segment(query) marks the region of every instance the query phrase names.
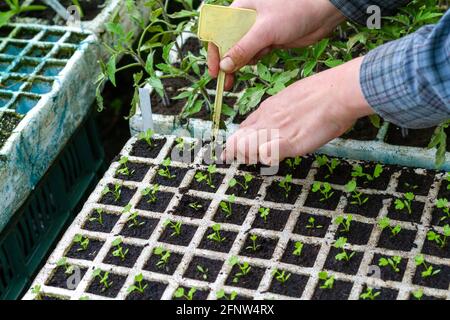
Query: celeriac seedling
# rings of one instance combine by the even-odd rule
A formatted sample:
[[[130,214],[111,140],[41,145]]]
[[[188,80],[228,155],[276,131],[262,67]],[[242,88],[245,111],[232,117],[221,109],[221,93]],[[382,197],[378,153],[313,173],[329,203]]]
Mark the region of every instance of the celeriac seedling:
[[[198,272],[202,275],[203,280],[207,281],[206,280],[208,279],[208,275],[209,269],[202,266],[201,265],[197,265],[196,268]]]
[[[250,238],[252,244],[250,246],[246,247],[246,249],[251,251],[255,252],[262,246],[257,244],[258,236],[256,235],[251,235]]]
[[[157,197],[160,187],[157,183],[150,188],[145,188],[141,193],[143,196],[148,197],[147,203],[156,203],[158,199]]]
[[[112,246],[116,248],[115,249],[112,253],[112,254],[114,257],[118,257],[122,260],[120,261],[125,261],[127,255],[129,251],[129,249],[124,250],[122,246],[123,241],[121,238],[117,238],[112,242]]]
[[[170,172],[169,166],[171,165],[171,160],[170,158],[166,158],[162,163],[162,167],[163,165],[165,169],[161,168],[158,170],[158,175],[159,175],[166,178],[170,180],[176,178],[176,175],[172,175]]]
[[[156,255],[160,257],[159,260],[156,264],[157,268],[163,269],[162,268],[166,267],[169,261],[171,256],[171,252],[169,250],[165,250],[165,249],[161,247],[158,247],[154,249],[153,253]]]
[[[237,257],[234,256],[229,259],[229,264],[232,266],[238,265],[240,271],[234,275],[232,282],[234,283],[238,283],[242,277],[243,277],[249,274],[251,270],[251,266],[246,262],[242,263],[239,263],[239,261]]]
[[[316,161],[319,167],[326,166],[328,170],[329,174],[324,177],[327,178],[331,176],[334,172],[335,169],[339,166],[340,162],[341,161],[333,157],[330,161],[326,155],[321,155],[323,156],[316,156]]]
[[[154,135],[155,134],[153,130],[149,129],[148,130],[139,134],[138,139],[144,141],[148,144],[149,147],[153,147],[153,143],[152,139]]]
[[[170,221],[169,219],[165,221],[164,225],[165,227],[169,226],[169,228],[171,228],[173,232],[172,233],[170,236],[171,237],[175,236],[179,236],[181,233],[182,222],[181,221],[175,222]]]
[[[121,190],[122,186],[118,183],[115,183],[114,186],[114,190],[111,190],[108,185],[103,189],[102,194],[102,196],[104,196],[110,193],[112,193],[114,198],[114,201],[117,202],[120,200],[121,196]]]
[[[243,189],[245,193],[247,192],[249,188],[249,184],[254,178],[251,174],[247,173],[245,173],[243,179],[244,177],[244,181],[245,182],[241,183],[236,179],[234,178],[230,180],[229,185],[231,187],[238,185]]]
[[[381,164],[377,164],[374,169],[374,171],[372,175],[363,172],[363,167],[360,165],[356,165],[353,170],[352,173],[352,177],[355,177],[364,178],[368,181],[372,181],[379,177],[383,171],[383,167]]]
[[[293,252],[293,255],[297,256],[301,256],[304,246],[304,244],[300,241],[296,241],[298,242],[295,242],[294,246],[295,248]]]
[[[197,202],[191,202],[193,203],[189,203],[188,206],[193,209],[193,210],[198,211],[202,208],[203,208],[203,206]]]
[[[364,300],[375,300],[379,295],[380,297],[381,292],[380,291],[374,292],[374,289],[369,287],[367,287],[365,292],[360,295],[360,298]]]
[[[395,202],[395,209],[399,210],[403,210],[405,207],[410,215],[412,212],[411,206],[412,202],[415,198],[415,196],[413,193],[409,192],[404,194],[404,199],[396,199]]]
[[[272,273],[272,274],[278,282],[283,285],[287,282],[291,275],[291,273],[287,273],[286,271],[280,271],[276,269],[274,269]]]
[[[415,262],[416,266],[423,266],[423,267],[425,270],[421,272],[422,279],[423,278],[427,278],[435,275],[441,272],[441,270],[439,269],[433,269],[435,268],[431,265],[428,265],[425,260],[424,256],[422,254],[415,256]]]
[[[143,294],[145,290],[148,286],[148,284],[143,285],[143,277],[142,273],[137,275],[134,278],[134,284],[129,287],[127,291],[129,293],[135,292],[135,291],[141,294]]]
[[[122,156],[119,161],[120,167],[117,172],[121,175],[129,177],[129,176],[133,175],[135,171],[133,170],[130,171],[127,164],[128,164],[129,158],[125,156]]]
[[[319,279],[323,281],[323,284],[319,287],[322,289],[333,289],[335,279],[334,275],[329,276],[327,272],[325,271],[321,271],[318,275]]]
[[[320,192],[322,195],[322,199],[321,197],[320,202],[330,199],[333,196],[334,192],[335,191],[331,191],[332,189],[331,185],[328,183],[327,182],[323,183],[319,182],[315,182],[312,187],[312,192],[317,193],[315,192]]]
[[[334,245],[335,248],[340,249],[341,249],[341,252],[336,255],[335,258],[338,261],[343,261],[349,262],[351,258],[355,255],[355,252],[351,252],[349,255],[345,248],[344,248],[347,242],[347,238],[343,237],[341,237],[337,239]]]
[[[383,230],[388,227],[390,231],[392,236],[393,237],[397,235],[401,232],[402,229],[400,225],[391,226],[391,222],[389,218],[387,217],[382,217],[378,222],[379,227]]]
[[[96,221],[101,225],[103,225],[103,209],[99,208],[98,208],[94,211],[97,213],[97,217],[93,217],[93,216],[90,218],[89,219],[90,222],[94,222]]]
[[[140,222],[138,218],[139,217],[138,212],[132,212],[131,209],[132,208],[131,204],[129,204],[123,209],[122,214],[126,214],[128,213],[130,214],[126,221],[127,223],[127,227],[130,228],[139,227],[145,224],[145,221]]]
[[[234,194],[228,196],[228,202],[222,201],[220,203],[221,210],[225,213],[226,218],[229,218],[232,214],[232,203],[233,205],[236,199],[236,198]]]
[[[228,297],[226,294],[224,290],[222,289],[216,293],[216,298],[219,299],[223,299],[231,301],[235,300],[237,296],[238,295],[236,291],[232,291],[230,295]]]
[[[352,201],[351,200],[351,204],[362,205],[366,203],[369,199],[368,197],[362,197],[363,194],[359,191],[357,189],[357,184],[356,180],[351,180],[345,185],[346,191],[352,194],[352,198],[356,200]]]
[[[350,228],[353,217],[352,215],[347,215],[346,217],[342,216],[339,216],[335,218],[335,222],[337,225],[342,227],[341,232],[346,232],[346,233],[350,232]]]
[[[302,161],[302,158],[298,156],[294,158],[290,158],[286,159],[286,163],[293,172],[301,163]]]
[[[436,204],[437,208],[441,209],[442,211],[445,215],[442,217],[440,219],[441,222],[446,220],[449,221],[450,221],[450,209],[448,206],[448,200],[445,198],[441,198],[437,200]]]
[[[102,275],[102,270],[97,268],[97,269],[94,270],[93,275],[96,279],[97,277],[99,281],[99,284],[103,286],[102,290],[100,291],[104,292],[110,288],[113,283],[112,281],[110,282],[108,282],[109,276],[109,272],[104,272]]]
[[[226,238],[221,236],[220,232],[221,228],[221,226],[220,224],[216,224],[212,226],[213,231],[214,232],[210,234],[206,237],[210,240],[216,241],[216,242],[220,243],[226,240]]]
[[[57,266],[63,268],[64,268],[64,273],[67,275],[72,275],[75,270],[74,266],[68,263],[66,257],[64,257],[59,260],[58,259]]]
[[[267,219],[270,213],[270,208],[265,208],[261,207],[260,209],[259,207],[259,211],[260,217],[265,221],[263,222],[267,222]]]
[[[31,288],[32,295],[33,293],[35,296],[34,300],[43,300],[43,296],[41,291],[42,289],[41,285],[36,285]]]
[[[392,258],[386,257],[381,257],[378,262],[378,265],[382,267],[389,266],[391,267],[394,272],[398,273],[400,272],[400,268],[398,267],[402,260],[403,259],[399,256],[393,256]]]
[[[77,252],[79,252],[87,250],[88,247],[90,242],[89,238],[85,237],[80,234],[76,234],[74,238],[74,243],[78,244],[79,245],[79,249],[78,247]]]
[[[444,248],[447,244],[447,238],[450,237],[450,227],[448,224],[443,227],[443,234],[433,231],[429,231],[427,234],[427,239],[431,241],[434,241],[440,248]]]
[[[202,181],[206,181],[206,182],[210,188],[214,189],[215,187],[213,183],[212,176],[213,174],[217,172],[217,168],[216,165],[212,165],[212,164],[208,166],[207,173],[199,172],[196,173],[195,178],[198,183],[201,183]]]
[[[412,292],[412,295],[418,300],[422,300],[424,293],[423,294],[423,289],[420,288]]]
[[[308,220],[308,224],[306,226],[307,229],[321,229],[324,227],[321,225],[316,224],[316,219],[314,217],[310,217]]]
[[[191,288],[186,294],[184,288],[179,287],[175,292],[174,295],[175,298],[183,298],[189,301],[192,301],[197,290],[195,287]]]
[[[287,176],[280,181],[278,185],[283,189],[284,189],[285,194],[285,198],[288,198],[289,196],[289,194],[292,188],[292,176],[293,175],[289,174]]]

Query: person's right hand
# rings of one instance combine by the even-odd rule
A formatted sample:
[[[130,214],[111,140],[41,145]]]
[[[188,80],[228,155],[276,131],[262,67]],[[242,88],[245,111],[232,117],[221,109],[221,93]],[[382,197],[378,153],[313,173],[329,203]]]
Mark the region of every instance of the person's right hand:
[[[235,7],[253,9],[257,11],[257,19],[255,24],[247,34],[227,53],[221,62],[217,48],[214,44],[209,44],[208,51],[208,66],[210,75],[216,78],[220,69],[228,73],[225,87],[228,91],[233,85],[233,73],[248,64],[252,64],[275,48],[295,48],[308,46],[320,40],[326,36],[340,23],[346,19],[341,12],[328,0],[235,0],[230,7]]]

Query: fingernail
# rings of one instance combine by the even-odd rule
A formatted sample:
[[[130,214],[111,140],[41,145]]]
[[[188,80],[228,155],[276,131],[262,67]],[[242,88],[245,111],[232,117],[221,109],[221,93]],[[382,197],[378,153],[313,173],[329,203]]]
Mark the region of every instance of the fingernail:
[[[220,62],[220,66],[221,70],[226,71],[224,72],[230,73],[234,71],[235,69],[235,65],[233,61],[230,57],[226,57]]]

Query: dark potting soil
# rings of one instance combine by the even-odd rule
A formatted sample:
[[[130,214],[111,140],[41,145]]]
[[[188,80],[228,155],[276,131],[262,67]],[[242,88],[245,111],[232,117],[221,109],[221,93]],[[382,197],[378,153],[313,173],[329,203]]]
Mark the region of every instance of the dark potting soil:
[[[253,223],[252,228],[268,229],[269,230],[280,231],[284,230],[284,228],[290,216],[290,211],[284,210],[270,209],[270,212],[266,219],[266,221],[261,217],[259,211]]]
[[[238,169],[245,172],[249,172],[254,174],[257,175],[261,175],[262,171],[262,170],[273,169],[265,165],[259,163],[254,165],[249,165],[243,164],[239,165]],[[279,168],[280,167],[275,167],[276,170],[274,171],[278,172]]]
[[[442,249],[436,242],[426,239],[422,249],[422,253],[448,259],[450,259],[450,245],[448,240],[447,239],[446,244]]]
[[[229,195],[233,194],[238,197],[242,197],[251,199],[255,199],[259,195],[259,191],[263,182],[262,179],[255,178],[249,183],[248,184],[248,188],[246,191],[241,185],[245,186],[244,181],[244,177],[239,175],[240,176],[235,176],[234,179],[236,179],[238,183],[233,187],[228,187],[226,194],[230,194]]]
[[[300,235],[317,237],[322,238],[326,235],[328,228],[331,223],[331,219],[327,217],[323,216],[318,216],[305,213],[301,213],[294,228],[293,232]],[[314,225],[316,227],[308,227],[310,224],[308,220],[312,218],[316,219],[315,220]]]
[[[134,265],[139,256],[142,251],[143,248],[137,246],[125,244],[120,244],[123,249],[123,253],[125,253],[127,249],[128,251],[125,256],[125,259],[123,260],[119,257],[114,256],[113,253],[117,248],[116,247],[112,247],[103,261],[103,263],[119,266],[122,266],[130,268]]]
[[[207,211],[211,202],[211,200],[206,199],[189,195],[183,195],[179,203],[175,208],[172,214],[182,216],[199,219],[203,218]],[[196,208],[193,207],[195,203]],[[192,207],[189,205],[193,205]]]
[[[338,231],[336,232],[335,239],[338,239],[339,237],[343,237],[347,238],[348,242],[352,244],[359,245],[365,245],[368,243],[373,227],[372,225],[356,221],[352,221],[350,225],[350,231],[348,232],[344,231],[342,226],[338,226]]]
[[[172,252],[171,253],[168,263],[164,266],[157,266],[157,264],[160,260],[161,257],[158,255],[152,254],[148,261],[146,263],[143,269],[148,271],[153,272],[169,275],[173,275],[174,273],[181,261],[183,256],[181,254]]]
[[[46,301],[57,301],[66,300],[61,297],[54,296],[48,295],[43,295],[41,298],[41,300]],[[38,299],[33,299],[36,300]]]
[[[251,207],[243,205],[235,203],[234,202],[231,206],[232,214],[228,217],[221,207],[219,206],[213,219],[215,222],[222,223],[228,223],[233,224],[242,225],[246,218]]]
[[[167,78],[162,80],[166,97],[169,99],[169,104],[165,105],[162,98],[156,92],[151,95],[152,111],[156,114],[168,115],[172,115],[176,116],[180,114],[184,107],[186,103],[186,99],[181,99],[177,100],[171,99],[181,93],[180,89],[186,88],[191,86],[191,82],[182,78]]]
[[[442,209],[436,208],[434,208],[432,212],[432,219],[431,224],[437,226],[443,226],[447,224],[450,224],[450,216],[449,216],[442,211]]]
[[[121,289],[127,277],[115,274],[109,272],[108,279],[109,288],[105,288],[103,284],[101,284],[98,278],[93,278],[87,290],[88,293],[90,293],[111,298],[115,298]],[[104,270],[101,275],[104,276]]]
[[[200,110],[200,111],[192,115],[191,117],[197,119],[208,121],[212,121],[212,117],[213,115],[209,108],[205,106],[203,106]],[[233,107],[236,102],[236,98],[226,97],[223,98],[223,103],[228,106]],[[227,121],[229,118],[229,116],[223,113],[221,115],[221,121]],[[214,99],[214,97],[211,97],[212,102]],[[216,89],[215,87],[214,85],[214,89]]]
[[[183,224],[182,223],[180,235],[173,235],[174,230],[168,225],[165,228],[158,241],[176,245],[183,246],[188,246],[190,243],[197,229],[197,227],[193,225]]]
[[[90,21],[94,19],[104,8],[105,0],[81,0],[80,5],[83,13],[82,21]],[[46,20],[50,22],[54,22],[55,17],[57,16],[53,10],[47,9],[40,11],[29,11],[23,14],[23,16],[36,18]],[[64,8],[67,8],[73,4],[72,0],[58,0]],[[46,5],[41,0],[37,0],[32,4],[41,5]],[[61,19],[62,26],[64,23]]]
[[[406,208],[399,210],[395,209],[395,199],[393,199],[387,215],[390,219],[398,220],[403,221],[419,223],[421,219],[423,210],[424,208],[424,202],[412,201],[411,206],[411,215]]]
[[[352,128],[341,137],[344,139],[350,139],[362,141],[371,141],[376,139],[379,129],[374,126],[373,125],[368,117],[365,117],[358,120]],[[380,125],[383,123],[381,121]]]
[[[126,166],[127,166],[130,173],[128,176],[117,172],[115,177],[118,179],[122,180],[129,181],[141,182],[144,178],[150,168],[150,166],[146,165],[147,164],[128,162]],[[118,169],[122,169],[124,167],[122,167]]]
[[[190,52],[195,56],[198,56],[202,47],[202,45],[198,39],[194,37],[191,37],[187,39],[183,45],[182,50],[181,50],[183,55],[187,55],[189,51]]]
[[[14,131],[18,124],[20,123],[21,119],[22,118],[17,115],[12,113],[3,113],[0,117],[0,131],[6,132],[10,132]]]
[[[426,174],[419,174],[415,173],[413,169],[404,169],[399,177],[398,182],[397,191],[403,193],[411,192],[417,195],[427,196],[430,188],[434,181],[434,175],[427,171]]]
[[[233,280],[236,274],[241,273],[239,266],[235,265],[232,269],[227,279],[225,285],[232,286],[255,290],[258,288],[263,276],[264,276],[265,270],[264,268],[257,267],[250,264],[250,270],[248,274],[239,278],[239,281],[233,283]]]
[[[434,270],[441,270],[440,272],[432,276],[424,278],[421,274],[425,269],[423,265],[417,267],[412,281],[415,285],[430,287],[440,289],[447,290],[449,286],[450,280],[449,273],[450,275],[450,267],[443,265],[437,265],[427,262],[427,267],[432,266]]]
[[[305,288],[308,281],[308,276],[296,274],[291,274],[288,280],[283,284],[281,282],[277,281],[275,277],[273,279],[271,283],[269,291],[273,293],[292,297],[296,298],[300,298]]]
[[[294,204],[297,200],[302,190],[302,186],[295,184],[291,184],[291,188],[286,198],[286,192],[283,188],[279,186],[280,181],[277,180],[272,182],[270,186],[267,187],[266,195],[264,200],[279,203],[283,203]]]
[[[287,174],[291,174],[294,179],[305,179],[307,176],[311,167],[312,163],[314,162],[314,158],[311,156],[307,156],[300,159],[302,159],[300,165],[299,165],[294,169],[291,168],[287,163],[287,159],[281,162],[279,166],[279,169],[277,175],[285,177]],[[292,160],[294,159],[289,159]]]
[[[405,137],[402,136],[402,132],[401,128],[394,125],[390,124],[386,137],[385,142],[394,145],[395,145],[426,148],[428,145],[434,133],[435,129],[434,127],[430,128],[422,129],[408,130],[408,135]]]
[[[97,255],[104,243],[104,241],[89,239],[89,244],[86,250],[82,250],[78,251],[80,249],[82,249],[78,243],[73,243],[71,247],[67,253],[66,256],[70,258],[85,260],[93,261]]]
[[[209,290],[196,290],[193,296],[193,299],[191,300],[206,300],[209,294]],[[184,290],[186,295],[188,294],[191,289],[192,288],[182,287]],[[187,300],[184,297],[178,298],[173,297],[173,300]]]
[[[438,195],[438,198],[443,198],[450,199],[450,184],[448,181],[444,180],[441,184]]]
[[[184,274],[184,277],[202,281],[214,282],[216,279],[223,265],[223,261],[206,258],[205,257],[195,256],[191,261],[187,269]],[[206,273],[200,272],[198,267],[201,267]]]
[[[336,208],[338,204],[342,194],[342,192],[334,189],[332,189],[333,195],[328,199],[321,201],[323,197],[320,191],[314,193],[311,189],[309,193],[305,203],[305,206],[315,208],[330,210],[334,211]]]
[[[332,289],[323,289],[319,287],[323,284],[323,281],[319,281],[311,300],[348,300],[352,287],[352,283],[340,280],[335,280],[334,285]]]
[[[339,249],[332,247],[330,251],[326,260],[324,268],[330,270],[348,274],[355,275],[358,271],[361,262],[363,257],[363,253],[361,252],[353,251],[349,249],[346,249],[347,254],[349,255],[353,252],[355,252],[354,256],[348,261],[343,260],[341,261],[336,260],[335,256],[343,251]]]
[[[203,237],[198,247],[199,249],[203,249],[225,253],[229,252],[236,238],[237,234],[236,232],[221,230],[220,233],[221,237],[226,239],[224,241],[220,242],[208,239],[207,237],[214,232],[212,228],[208,228]]]
[[[361,205],[357,204],[353,204],[350,202],[355,201],[349,195],[347,198],[347,204],[344,210],[344,212],[352,214],[356,214],[367,217],[372,218],[377,217],[383,205],[383,201],[386,197],[382,195],[370,195],[362,194],[361,199],[368,198],[367,202]]]
[[[136,190],[135,189],[131,189],[127,187],[122,185],[120,189],[120,198],[116,202],[115,197],[113,191],[115,190],[115,186],[113,184],[109,184],[108,186],[111,191],[112,192],[106,193],[108,194],[103,195],[100,201],[101,204],[117,206],[121,207],[125,207],[130,201],[134,195]]]
[[[137,209],[156,212],[163,213],[166,209],[168,206],[174,195],[172,192],[158,191],[157,195],[156,193],[157,201],[152,203],[148,203],[149,197],[147,196],[143,196],[136,207]]]
[[[82,227],[82,228],[86,230],[106,233],[110,233],[112,229],[113,229],[120,217],[116,214],[112,214],[104,213],[102,214],[103,224],[100,224],[97,220],[93,221],[89,220],[93,218],[98,218],[98,213],[94,211],[93,211]]]
[[[137,218],[138,225],[134,227],[132,221],[126,223],[119,234],[125,237],[144,239],[149,239],[158,224],[159,220],[155,219],[138,216]]]
[[[137,140],[132,149],[130,153],[131,156],[133,156],[145,158],[149,158],[153,159],[157,157],[162,149],[166,142],[166,138],[162,139],[152,139],[152,141],[153,145],[150,147],[145,140]]]
[[[142,287],[147,286],[143,293],[137,292],[139,291],[134,291],[127,295],[126,300],[160,300],[164,292],[167,287],[167,284],[159,282],[143,280],[142,283]]]
[[[378,190],[386,190],[389,184],[392,174],[396,171],[396,167],[392,166],[383,165],[383,170],[379,177],[375,178],[372,180],[367,179],[367,177],[358,177],[356,180],[358,186],[362,188],[366,188]],[[367,163],[362,165],[364,173],[368,174],[373,175],[377,163]]]
[[[212,164],[216,165],[217,168],[228,168],[230,167],[230,163],[226,163],[225,161],[222,161],[221,156],[224,150],[224,146],[221,144],[217,144],[212,153],[211,150],[211,146],[212,145],[208,144],[205,151],[204,151],[202,160],[202,164],[208,166]]]
[[[400,233],[393,237],[390,230],[384,229],[381,234],[377,246],[387,249],[405,251],[409,252],[414,247],[416,247],[416,244],[414,242],[416,234],[416,231],[404,229],[401,230]]]
[[[154,178],[152,183],[155,184],[171,187],[177,187],[180,185],[188,170],[184,168],[174,167],[168,167],[169,171],[172,176],[175,176],[172,179],[162,176],[157,172]],[[160,166],[159,170],[160,169],[166,170],[165,169],[165,167]]]
[[[253,249],[253,243],[250,238],[252,236],[249,234],[239,254],[245,256],[262,259],[271,259],[273,253],[278,242],[278,239],[266,238],[258,236],[256,242],[256,250]]]
[[[440,298],[432,296],[426,295],[424,294],[421,298],[420,300],[426,301],[441,300],[445,300],[444,298]],[[410,297],[409,295],[409,300],[418,300],[418,299],[414,297],[414,296],[411,291]]]
[[[73,271],[75,272],[71,274],[66,274],[65,272],[65,268],[63,267],[57,267],[54,272],[51,278],[47,281],[46,285],[70,290],[75,290],[78,283],[77,283],[68,279],[75,275],[77,271]],[[87,269],[85,268],[78,267],[80,279],[82,279],[86,273]],[[68,284],[72,285],[76,286],[69,289]]]
[[[314,179],[321,182],[327,182],[340,185],[344,185],[350,181],[352,177],[351,178],[351,174],[353,167],[349,163],[344,160],[340,160],[340,164],[335,168],[332,175],[326,165],[319,167]]]
[[[378,289],[373,289],[372,293],[374,294],[378,292],[380,292],[380,295],[375,298],[375,300],[390,300],[388,301],[396,300],[398,295],[398,290],[391,289],[387,288],[376,288]],[[364,285],[361,293],[365,293],[368,287],[366,286],[368,285]],[[360,296],[360,300],[365,300],[361,298]]]
[[[191,183],[189,188],[195,190],[207,192],[214,193],[217,191],[221,184],[225,176],[222,174],[218,173],[214,173],[213,175],[212,173],[212,183],[213,187],[212,187],[208,185],[207,181],[198,182],[195,178],[195,175]],[[201,172],[204,174],[208,174],[208,172],[202,171],[197,171],[196,173],[197,175],[197,172]]]
[[[290,240],[283,255],[281,259],[282,262],[291,264],[304,267],[313,267],[320,249],[320,247],[318,246],[305,243],[303,244],[303,248],[300,256],[294,255],[293,253],[295,249],[295,241]]]
[[[394,281],[401,282],[403,278],[406,268],[408,259],[402,258],[402,259],[398,266],[399,270],[399,272],[395,272],[395,271],[390,265],[382,267],[380,265],[380,270],[381,272],[380,276],[382,280],[387,281]],[[379,262],[380,258],[391,258],[392,260],[392,256],[388,256],[379,254],[375,254],[372,260],[372,265],[379,266]]]

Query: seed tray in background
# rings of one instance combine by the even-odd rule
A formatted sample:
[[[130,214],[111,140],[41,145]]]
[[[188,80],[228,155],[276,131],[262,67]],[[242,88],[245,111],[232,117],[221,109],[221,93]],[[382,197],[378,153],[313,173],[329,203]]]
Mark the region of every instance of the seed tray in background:
[[[234,165],[229,166],[219,165],[214,180],[217,192],[199,185],[194,178],[196,172],[206,170],[207,146],[199,147],[200,141],[185,139],[194,143],[195,157],[192,164],[173,160],[170,166],[171,173],[177,175],[177,179],[164,181],[157,173],[164,159],[170,156],[175,144],[175,136],[157,136],[151,149],[146,147],[145,142],[132,138],[120,154],[128,158],[128,168],[135,171],[128,178],[117,174],[122,164],[113,163],[34,281],[33,286],[41,286],[41,296],[45,299],[172,299],[177,287],[196,288],[195,299],[216,299],[216,294],[223,288],[228,295],[235,291],[240,299],[358,299],[367,286],[382,294],[377,299],[412,299],[412,292],[422,288],[426,299],[450,299],[450,246],[437,250],[427,238],[428,230],[443,231],[435,204],[436,198],[449,197],[448,182],[444,173],[385,165],[381,176],[372,182],[357,181],[361,192],[369,197],[367,204],[360,208],[352,205],[350,195],[345,192],[344,185],[350,178],[352,167],[360,163],[366,173],[373,169],[374,164],[360,161],[342,161],[334,173],[327,178],[325,167],[318,167],[313,157],[305,157],[295,171],[291,194],[286,201],[276,184],[288,171],[284,163],[276,176],[258,176],[258,168]],[[71,265],[79,267],[81,277],[74,290],[69,290],[62,276],[63,270],[56,265],[64,256]],[[341,236],[346,236],[349,242],[345,249],[356,252],[348,266],[335,262],[334,241]],[[316,193],[310,192],[313,181],[329,181],[335,193],[327,204],[318,201]],[[243,176],[247,171],[256,176],[250,185],[248,196],[235,189],[229,191],[229,180]],[[401,225],[401,240],[390,242],[390,235],[378,228],[377,221],[384,216],[390,217],[392,225]],[[398,274],[382,267],[379,275],[372,275],[379,258],[400,256],[402,260]],[[416,194],[411,215],[393,209],[395,198],[401,198],[411,189]],[[414,259],[419,254],[423,254],[427,263],[442,271],[426,281],[420,278],[422,267],[416,267]],[[235,255],[241,263],[248,262],[251,267],[250,273],[236,284],[231,281],[237,270],[227,262]],[[172,252],[167,269],[158,269],[153,251],[159,246]],[[108,273],[113,285],[105,292],[101,291],[93,274],[96,268]],[[145,295],[127,293],[128,288],[134,283],[134,277],[142,272],[147,287]],[[112,256],[112,242],[118,237],[122,237],[124,249],[130,249],[124,262]],[[161,184],[157,205],[148,206],[146,197],[140,193],[155,184]],[[219,205],[232,192],[237,194],[231,218],[226,219]],[[317,273],[324,270],[336,278],[334,291],[323,290]],[[333,218],[350,213],[354,216],[349,233],[342,233]],[[215,223],[221,223],[221,235],[229,239],[217,246],[207,237]],[[181,237],[170,237],[171,230],[163,225],[167,219],[182,222]],[[128,220],[131,213],[122,213],[128,202],[138,214],[139,229],[130,228]],[[117,183],[122,186],[120,199],[116,202],[108,195],[104,196],[102,192],[106,186],[112,187]],[[272,274],[274,269],[287,271],[291,276],[284,286],[275,281]],[[79,251],[74,239],[77,234],[91,239],[87,251]],[[255,254],[246,249],[249,244],[249,236],[256,234],[261,247]],[[296,240],[304,243],[303,258],[296,258],[292,253]],[[96,225],[90,219],[96,216],[95,209],[104,209],[104,225]],[[272,209],[267,224],[260,218],[258,212],[261,207]],[[208,281],[195,272],[197,263],[208,269]],[[306,228],[311,217],[322,227],[314,230]],[[200,211],[191,211],[188,203],[202,204]],[[35,295],[30,290],[23,299],[34,299]]]

